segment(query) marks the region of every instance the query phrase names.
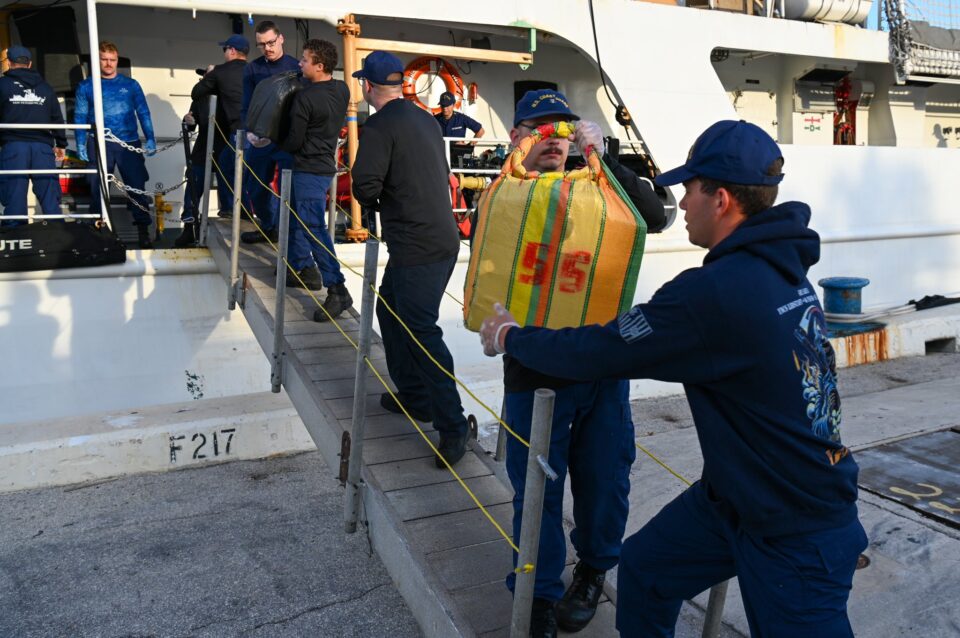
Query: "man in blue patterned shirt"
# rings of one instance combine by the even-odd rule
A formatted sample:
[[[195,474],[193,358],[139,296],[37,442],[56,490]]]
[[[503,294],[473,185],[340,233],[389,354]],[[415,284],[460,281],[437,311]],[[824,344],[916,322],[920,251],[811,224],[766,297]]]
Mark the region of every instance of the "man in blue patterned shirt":
[[[142,88],[136,80],[118,74],[118,49],[112,42],[102,41],[99,45],[99,58],[105,127],[118,139],[135,148],[141,148],[137,120],[147,142],[143,146],[149,155],[156,151],[156,143],[151,117]],[[107,141],[104,171],[109,174],[116,168],[125,185],[144,190],[148,177],[143,154],[125,148],[118,143]],[[149,233],[149,227],[152,221],[148,211],[150,202],[148,197],[131,193],[130,197],[141,205],[128,202],[127,207],[137,228],[140,248],[152,248]],[[80,82],[76,95],[75,122],[79,124],[94,124],[92,78]],[[78,130],[76,134],[79,156],[83,161],[97,160],[96,140],[84,130]],[[98,195],[100,184],[99,174],[90,175],[92,197],[90,213],[101,214],[101,203]]]

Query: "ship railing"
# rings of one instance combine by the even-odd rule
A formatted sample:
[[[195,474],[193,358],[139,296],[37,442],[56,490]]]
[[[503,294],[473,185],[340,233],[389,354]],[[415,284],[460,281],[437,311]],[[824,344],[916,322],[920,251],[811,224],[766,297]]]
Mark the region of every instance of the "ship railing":
[[[37,175],[76,175],[97,174],[97,169],[77,168],[56,168],[54,169],[6,169],[0,170],[0,176],[26,175],[30,176]],[[5,123],[0,125],[0,130],[89,130],[93,127],[88,124],[23,124]],[[101,219],[101,214],[49,214],[35,213],[24,215],[3,215],[2,220],[64,219]]]

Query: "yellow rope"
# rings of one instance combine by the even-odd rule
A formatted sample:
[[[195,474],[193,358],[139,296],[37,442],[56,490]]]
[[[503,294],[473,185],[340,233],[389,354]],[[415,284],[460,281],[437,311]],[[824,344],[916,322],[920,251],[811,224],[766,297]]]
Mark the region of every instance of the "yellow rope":
[[[439,451],[420,426],[408,411],[370,360],[365,356],[364,361],[386,390],[394,400],[431,449],[440,459],[477,506],[507,542],[513,550],[519,553],[519,549],[515,544],[512,539],[482,504],[478,498],[446,459]],[[359,346],[342,328],[339,324],[322,305],[313,292],[307,289],[307,293],[327,315],[330,321],[347,340],[354,349],[359,352]],[[251,218],[252,223],[273,249],[277,248],[260,226]],[[304,282],[288,262],[284,259],[285,267],[303,284]],[[216,161],[212,161],[219,175],[225,178],[223,172]],[[528,572],[533,570],[533,565],[525,565],[524,569],[529,568]],[[241,208],[250,217],[249,213],[241,202]],[[232,187],[228,185],[229,191],[233,193]]]
[[[647,455],[662,467],[686,485],[691,487],[691,482],[678,473],[670,467],[663,461],[643,446],[636,442],[635,443],[636,447]]]
[[[503,428],[517,440],[529,449],[529,443],[500,418],[499,414],[481,400],[457,377],[438,362],[415,336],[411,330],[383,298],[374,286],[370,286],[373,292],[383,305],[405,330],[416,344],[427,356],[431,362],[435,365],[457,384],[466,391],[469,396],[490,413]],[[322,247],[339,263],[345,268],[359,277],[363,278],[362,274],[344,262],[317,238],[294,209],[287,203],[287,207],[314,241]],[[654,454],[638,443],[635,443],[636,447],[652,459],[671,474],[690,487],[691,483]],[[351,343],[355,349],[359,348],[332,318],[313,293],[308,290],[310,295],[324,311],[337,328]],[[277,194],[259,178],[246,161],[242,160],[249,172],[256,178],[258,182],[272,194],[279,198]],[[258,231],[265,237],[275,251],[277,246],[272,243],[256,222],[253,222]],[[235,149],[220,128],[219,124],[215,122],[216,127],[230,148]],[[287,266],[299,281],[303,283],[299,276],[287,262]],[[368,233],[382,244],[383,240],[372,233]],[[223,177],[223,172],[214,160],[218,173]],[[252,221],[252,217],[243,206],[244,211]],[[388,393],[394,394],[387,388]],[[461,307],[463,304],[457,300]],[[419,431],[419,426],[414,423]]]
[[[370,286],[374,293],[383,305],[404,329],[416,345],[422,350],[429,360],[451,379],[482,407],[487,410],[502,427],[524,446],[529,447],[529,442],[517,433],[489,406],[481,400],[467,387],[465,383],[439,363],[420,341],[416,337],[412,331],[374,287]],[[363,279],[363,275],[340,258],[317,238],[294,209],[287,202],[287,207],[313,240],[325,250],[344,268]],[[260,179],[246,161],[242,160],[243,164],[260,184],[276,197],[280,197],[273,190]],[[217,123],[217,128],[225,139],[222,131]]]

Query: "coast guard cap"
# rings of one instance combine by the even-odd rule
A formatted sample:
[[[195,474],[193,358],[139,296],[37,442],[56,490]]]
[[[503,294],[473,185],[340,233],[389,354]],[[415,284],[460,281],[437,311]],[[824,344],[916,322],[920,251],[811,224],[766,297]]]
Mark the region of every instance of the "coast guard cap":
[[[441,107],[445,107],[453,105],[456,103],[456,99],[453,93],[449,92],[445,92],[441,94],[438,105]]]
[[[744,121],[723,120],[714,124],[701,134],[693,144],[685,164],[659,175],[654,181],[661,186],[671,186],[700,176],[720,181],[743,185],[775,185],[781,182],[783,175],[770,176],[765,173],[772,162],[782,157],[782,153],[775,141],[764,131],[755,125]]]
[[[217,44],[221,47],[229,47],[246,54],[250,52],[250,46],[248,40],[240,34],[235,34]]]
[[[7,50],[7,59],[13,62],[24,63],[32,61],[32,55],[28,49],[19,45],[12,45]]]
[[[362,69],[353,73],[353,77],[367,80],[372,83],[380,85],[398,85],[402,83],[402,77],[404,70],[401,60],[391,53],[383,51],[374,51],[365,58]],[[395,74],[400,75],[397,79],[391,81],[388,77]]]
[[[514,119],[514,127],[524,120],[553,115],[561,116],[569,120],[577,120],[581,119],[570,110],[566,97],[561,93],[554,90],[543,89],[527,91],[517,104]]]

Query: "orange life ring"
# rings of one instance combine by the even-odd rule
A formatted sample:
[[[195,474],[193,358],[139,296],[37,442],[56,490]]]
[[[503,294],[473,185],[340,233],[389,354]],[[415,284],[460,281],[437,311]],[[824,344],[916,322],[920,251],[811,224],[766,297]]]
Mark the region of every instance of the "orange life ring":
[[[410,62],[404,70],[402,89],[403,96],[416,104],[421,108],[437,115],[443,110],[439,107],[432,107],[424,103],[418,95],[416,86],[418,78],[425,73],[436,73],[445,85],[445,90],[453,94],[456,98],[455,108],[459,109],[462,103],[464,91],[464,86],[462,78],[454,66],[438,56],[421,56]]]

